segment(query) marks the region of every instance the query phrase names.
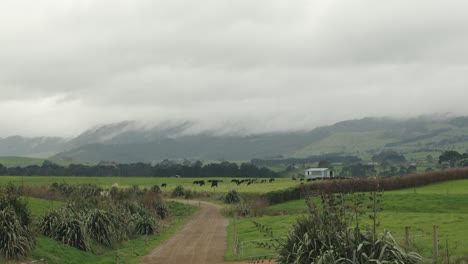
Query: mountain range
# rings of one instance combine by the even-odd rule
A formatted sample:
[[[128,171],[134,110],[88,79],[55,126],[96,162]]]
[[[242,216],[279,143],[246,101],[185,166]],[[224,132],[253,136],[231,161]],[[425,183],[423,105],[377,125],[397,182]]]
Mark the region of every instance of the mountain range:
[[[449,149],[465,152],[468,148],[468,116],[449,117],[422,116],[403,120],[402,119],[369,117],[361,119],[343,121],[332,125],[319,127],[308,131],[282,132],[255,134],[229,134],[212,131],[193,132],[194,123],[188,122],[177,123],[167,122],[156,125],[151,125],[136,121],[127,121],[97,126],[87,130],[75,138],[45,137],[28,138],[19,136],[0,138],[0,156],[16,156],[45,157],[62,160],[88,162],[112,161],[119,162],[149,162],[167,159],[176,160],[188,159],[193,160],[249,160],[253,158],[297,157],[331,153],[339,153],[355,155],[363,157],[387,149],[391,149],[402,153],[415,152],[439,152]]]

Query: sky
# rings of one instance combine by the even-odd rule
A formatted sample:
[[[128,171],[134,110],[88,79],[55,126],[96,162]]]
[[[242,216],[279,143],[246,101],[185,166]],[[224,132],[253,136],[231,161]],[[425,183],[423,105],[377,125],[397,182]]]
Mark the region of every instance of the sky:
[[[166,121],[194,121],[199,129],[215,129],[260,132],[309,129],[343,120],[374,116],[406,117],[437,113],[468,114],[468,1],[438,0],[347,1],[343,0],[231,0],[173,0],[169,1],[147,0],[1,0],[0,8],[0,137],[13,135],[36,136],[75,136],[95,125],[131,120],[155,124]]]

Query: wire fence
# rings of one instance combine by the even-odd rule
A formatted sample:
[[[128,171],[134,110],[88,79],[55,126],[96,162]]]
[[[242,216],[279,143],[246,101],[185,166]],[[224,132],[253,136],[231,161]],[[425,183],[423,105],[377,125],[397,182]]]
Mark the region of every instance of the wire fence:
[[[271,243],[273,241],[270,239],[264,239],[262,240],[254,240],[244,241],[240,242],[239,247],[239,257],[242,259],[266,258],[271,258],[277,255],[277,254],[273,248],[271,248],[265,247],[260,245],[263,244]]]

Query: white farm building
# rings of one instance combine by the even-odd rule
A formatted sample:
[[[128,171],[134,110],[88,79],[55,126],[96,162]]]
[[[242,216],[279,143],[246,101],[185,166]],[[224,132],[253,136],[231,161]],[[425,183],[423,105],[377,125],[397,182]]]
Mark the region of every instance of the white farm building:
[[[333,171],[327,168],[310,168],[306,170],[305,171],[304,179],[313,179],[330,178],[334,177],[334,175]]]

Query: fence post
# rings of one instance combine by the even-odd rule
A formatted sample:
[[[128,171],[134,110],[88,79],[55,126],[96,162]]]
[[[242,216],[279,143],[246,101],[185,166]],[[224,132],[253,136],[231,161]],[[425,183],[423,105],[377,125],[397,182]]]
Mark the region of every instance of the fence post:
[[[439,226],[435,225],[433,227],[433,254],[434,262],[437,263],[438,259],[438,227]]]
[[[115,260],[115,264],[118,264],[119,262],[119,258],[118,253],[116,253]]]
[[[406,244],[409,245],[410,243],[410,228],[411,227],[407,226],[405,228],[405,234]]]

